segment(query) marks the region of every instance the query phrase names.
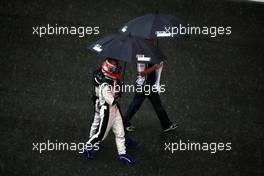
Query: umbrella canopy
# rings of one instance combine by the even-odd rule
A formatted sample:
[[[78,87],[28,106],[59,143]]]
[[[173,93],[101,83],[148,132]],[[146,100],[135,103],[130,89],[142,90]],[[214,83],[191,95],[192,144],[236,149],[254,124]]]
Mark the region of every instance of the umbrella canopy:
[[[154,14],[149,14],[139,17],[136,18],[126,23],[123,27],[119,29],[119,32],[122,33],[126,34],[131,33],[135,36],[147,39],[162,38],[169,38],[167,37],[173,38],[177,38],[186,37],[186,35],[173,35],[173,37],[171,37],[171,27],[179,27],[180,25],[185,26],[185,24],[179,19],[173,16],[169,15],[162,14],[156,13],[152,13]]]
[[[164,56],[160,49],[154,46],[149,42],[151,41],[141,39],[130,35],[114,34],[112,34],[107,36],[100,39],[88,47],[89,50],[97,54],[102,57],[107,57],[127,62],[134,63],[140,62],[147,63],[160,63],[164,58]]]

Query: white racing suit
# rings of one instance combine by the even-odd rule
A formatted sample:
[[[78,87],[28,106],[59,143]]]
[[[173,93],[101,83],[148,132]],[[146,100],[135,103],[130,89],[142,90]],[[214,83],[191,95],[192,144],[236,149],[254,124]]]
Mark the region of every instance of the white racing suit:
[[[108,134],[111,128],[114,134],[118,152],[119,155],[124,154],[126,154],[125,137],[124,129],[121,114],[117,103],[116,102],[114,89],[111,89],[111,85],[105,82],[95,87],[96,98],[95,101],[95,111],[94,120],[91,127],[90,134],[90,138],[87,142],[93,145],[97,142],[99,142],[105,139]]]

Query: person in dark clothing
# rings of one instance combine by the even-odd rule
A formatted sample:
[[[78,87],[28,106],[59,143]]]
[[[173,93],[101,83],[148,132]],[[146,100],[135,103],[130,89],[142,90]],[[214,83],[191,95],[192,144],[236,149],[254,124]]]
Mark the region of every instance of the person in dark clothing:
[[[145,97],[149,99],[159,119],[162,128],[164,132],[167,132],[176,129],[178,125],[176,123],[172,123],[168,117],[168,116],[165,110],[162,105],[162,103],[160,97],[159,91],[152,91],[154,90],[152,89],[147,89],[150,90],[148,93],[143,91],[144,92],[137,92],[136,90],[134,97],[127,110],[124,116],[124,122],[125,130],[128,131],[135,131],[135,126],[133,126],[130,122],[135,113],[138,111],[145,99]],[[163,64],[153,64],[137,63],[137,69],[138,73],[136,82],[136,86],[139,87],[150,86],[148,87],[156,86],[156,89],[159,90],[160,87],[159,84],[160,75],[163,67]],[[139,90],[146,90],[143,88]]]
[[[135,160],[133,160],[131,156],[128,155],[126,149],[128,145],[134,145],[133,140],[129,138],[125,134],[122,118],[121,112],[119,107],[118,102],[121,97],[121,93],[116,90],[119,81],[121,77],[121,68],[120,68],[117,60],[111,58],[107,58],[102,64],[99,69],[95,71],[94,76],[94,92],[93,96],[94,108],[94,119],[90,129],[89,138],[86,144],[94,147],[90,150],[86,148],[84,151],[84,154],[87,159],[93,159],[94,148],[98,148],[97,144],[104,140],[108,135],[111,128],[115,136],[115,140],[117,148],[118,154],[118,160],[126,164],[131,165],[135,165]]]

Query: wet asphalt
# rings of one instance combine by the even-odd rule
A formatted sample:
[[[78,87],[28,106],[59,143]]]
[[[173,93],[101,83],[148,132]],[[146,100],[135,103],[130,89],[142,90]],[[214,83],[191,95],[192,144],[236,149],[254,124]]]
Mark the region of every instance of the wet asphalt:
[[[185,1],[181,0],[171,1],[132,1],[118,0],[113,2],[105,0],[101,1],[56,2],[52,1],[32,1],[24,2],[10,1],[0,4],[1,33],[1,81],[0,85],[1,103],[1,144],[0,163],[1,175],[69,175],[73,176],[90,175],[145,175],[209,176],[216,175],[263,175],[263,140],[262,101],[261,96],[263,92],[263,16],[264,4],[235,1]],[[144,104],[135,116],[132,122],[138,129],[129,135],[140,142],[140,149],[128,149],[128,153],[136,159],[137,163],[132,167],[122,165],[117,160],[117,153],[113,133],[109,134],[108,138],[102,143],[102,149],[96,155],[94,160],[89,161],[76,151],[33,151],[33,143],[50,141],[67,142],[86,142],[93,115],[93,105],[90,99],[92,87],[92,72],[103,59],[87,52],[87,46],[101,37],[114,32],[126,22],[136,17],[158,10],[162,13],[174,15],[193,25],[202,26],[232,26],[232,35],[212,38],[208,36],[191,36],[185,40],[161,40],[159,45],[167,56],[162,76],[162,83],[166,85],[166,92],[161,95],[163,104],[171,120],[179,123],[178,129],[166,134],[162,133],[158,119],[149,101],[145,100]],[[82,37],[74,36],[40,36],[32,35],[32,27],[46,24],[73,26],[100,26],[100,34]],[[179,143],[179,141],[204,143],[231,143],[232,150],[213,153],[209,151],[164,151],[165,143]],[[127,65],[125,83],[133,84],[136,76],[135,65]],[[124,93],[120,103],[123,114],[133,97],[133,93]]]

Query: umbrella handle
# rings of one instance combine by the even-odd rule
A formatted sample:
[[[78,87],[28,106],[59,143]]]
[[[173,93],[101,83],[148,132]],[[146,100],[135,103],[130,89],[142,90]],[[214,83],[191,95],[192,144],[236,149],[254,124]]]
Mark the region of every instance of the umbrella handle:
[[[124,85],[125,78],[126,66],[126,64],[128,63],[124,62],[124,66],[122,75],[123,79],[122,81]]]

